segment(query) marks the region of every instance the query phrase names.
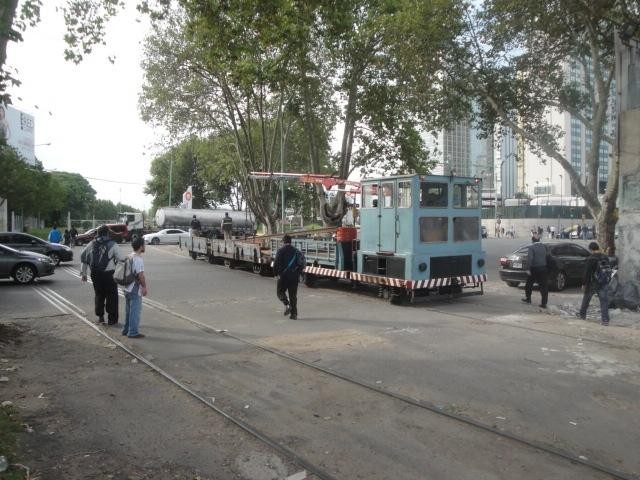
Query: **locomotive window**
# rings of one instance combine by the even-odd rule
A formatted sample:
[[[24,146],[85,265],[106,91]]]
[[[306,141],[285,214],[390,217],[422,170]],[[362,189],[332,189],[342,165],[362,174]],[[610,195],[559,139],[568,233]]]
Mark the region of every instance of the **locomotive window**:
[[[448,241],[448,217],[420,217],[420,241],[425,243],[446,242]]]
[[[411,182],[398,182],[397,199],[397,206],[400,208],[411,207],[412,204],[411,199]]]
[[[394,195],[394,183],[382,183],[381,185],[383,194],[382,199],[382,208],[391,208],[395,205],[393,203]]]
[[[362,203],[362,208],[373,208],[377,207],[377,185],[373,184],[363,184]]]
[[[479,232],[480,226],[478,217],[453,217],[454,237],[454,242],[465,241],[474,241],[479,239]]]
[[[466,184],[455,184],[453,194],[453,205],[457,208],[478,208],[479,204],[479,195],[478,186]]]
[[[448,193],[447,184],[445,183],[421,182],[420,189],[420,207],[448,207]]]

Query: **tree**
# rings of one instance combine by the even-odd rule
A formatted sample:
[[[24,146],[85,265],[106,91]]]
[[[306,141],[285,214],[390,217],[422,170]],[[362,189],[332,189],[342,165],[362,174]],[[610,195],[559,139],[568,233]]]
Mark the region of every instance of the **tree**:
[[[169,149],[166,153],[155,158],[152,163],[151,170],[152,179],[147,182],[145,193],[155,196],[151,207],[154,210],[164,205],[175,206],[182,202],[182,192],[189,186],[193,186],[193,208],[215,208],[222,204],[234,204],[238,210],[242,205],[242,200],[234,197],[235,180],[229,174],[227,159],[219,155],[219,150],[215,142],[192,137]],[[171,199],[169,199],[169,172],[171,168],[171,174],[172,186]]]
[[[102,220],[117,221],[119,213],[126,212],[135,212],[137,209],[128,205],[119,203],[115,204],[110,200],[95,199],[90,207],[91,215],[93,218]]]
[[[197,131],[232,132],[245,196],[256,216],[270,226],[276,215],[272,207],[276,191],[271,185],[261,185],[247,178],[250,170],[275,171],[280,163],[280,154],[287,159],[288,138],[293,128],[300,128],[304,133],[308,172],[334,174],[345,179],[354,169],[404,171],[410,170],[426,171],[430,165],[418,130],[443,118],[432,114],[432,97],[438,85],[437,57],[434,53],[454,35],[458,24],[456,1],[442,0],[425,4],[408,0],[396,2],[354,0],[341,2],[246,1],[208,2],[194,1],[184,2],[185,10],[171,15],[171,22],[149,40],[144,66],[148,77],[141,104],[147,118],[157,120],[174,132]],[[317,194],[325,222],[336,225],[344,213],[344,196],[341,192],[330,205],[321,187],[317,186]],[[332,131],[342,123],[341,151],[328,157]],[[417,37],[425,46],[418,55],[405,47],[407,35]],[[324,170],[328,158],[331,169]]]
[[[70,212],[72,218],[84,219],[88,218],[93,205],[96,200],[96,192],[85,178],[79,174],[67,172],[52,172],[51,175],[54,180],[62,188],[61,203],[61,210],[63,213]]]
[[[613,31],[616,20],[622,17],[620,3],[612,0],[589,2],[569,0],[555,0],[548,2],[531,2],[524,0],[488,0],[480,12],[469,11],[467,17],[467,32],[448,52],[448,81],[466,97],[477,99],[482,109],[477,119],[488,134],[498,125],[509,127],[524,140],[532,151],[556,160],[566,171],[577,193],[582,196],[598,227],[598,241],[614,252],[614,228],[616,220],[616,199],[618,192],[618,158],[610,158],[609,182],[601,202],[598,196],[598,177],[600,169],[600,148],[603,143],[613,144],[611,119],[606,117],[610,106],[614,72]],[[568,112],[589,132],[592,140],[586,159],[586,178],[582,178],[565,151],[558,146],[563,130],[549,121],[548,113],[553,110]],[[567,62],[578,62],[582,67],[582,78],[572,79],[563,66]]]
[[[7,202],[9,209],[19,211],[25,215],[39,215],[52,218],[62,205],[63,189],[50,173],[43,171],[41,165],[32,167],[25,163],[16,150],[5,144],[0,144],[0,169],[3,173],[0,177],[0,197]]]
[[[269,232],[274,231],[277,213],[274,207],[278,192],[277,185],[270,182],[262,182],[250,178],[250,171],[273,171],[283,160],[287,162],[288,145],[287,139],[295,120],[288,108],[292,95],[286,87],[286,66],[277,62],[283,59],[282,52],[275,47],[271,51],[262,41],[263,37],[245,32],[244,39],[238,30],[255,14],[259,16],[270,8],[269,2],[254,2],[237,3],[226,22],[211,29],[209,23],[204,22],[202,29],[189,30],[184,18],[178,13],[151,37],[147,45],[145,62],[146,82],[141,101],[144,118],[161,123],[177,135],[194,132],[213,138],[215,150],[227,159],[232,151],[234,160],[231,167],[243,198],[258,220],[266,225]]]

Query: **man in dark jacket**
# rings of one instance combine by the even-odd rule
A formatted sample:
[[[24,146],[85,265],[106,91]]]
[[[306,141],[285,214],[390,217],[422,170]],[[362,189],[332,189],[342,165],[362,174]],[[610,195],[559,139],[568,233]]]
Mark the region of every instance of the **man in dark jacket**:
[[[284,316],[290,314],[290,319],[297,320],[297,293],[299,278],[303,255],[300,251],[291,245],[292,238],[286,234],[283,237],[283,246],[277,251],[274,263],[274,274],[278,277],[277,286],[277,297],[285,305]]]
[[[548,279],[547,256],[547,250],[545,246],[540,243],[540,234],[534,234],[532,237],[532,243],[528,248],[527,260],[528,266],[528,277],[525,286],[525,297],[521,300],[526,303],[531,303],[532,288],[534,283],[538,284],[541,295],[541,308],[546,308],[548,299]]]
[[[201,224],[199,220],[197,219],[196,215],[193,215],[193,218],[190,225],[191,229],[191,235],[194,236],[201,236]]]
[[[115,266],[120,258],[118,246],[109,236],[108,226],[104,225],[97,229],[96,238],[86,246],[81,255],[81,282],[87,282],[87,269],[91,270],[90,274],[95,294],[95,313],[98,318],[98,323],[104,323],[104,316],[105,308],[108,315],[108,325],[114,325],[118,323],[118,289],[113,277]]]
[[[229,216],[228,212],[225,212],[225,214],[221,223],[221,228],[223,231],[225,241],[226,240],[231,240],[232,238],[233,219]]]
[[[591,242],[588,247],[592,255],[588,258],[583,279],[583,289],[584,293],[581,307],[578,316],[585,320],[587,310],[590,302],[594,294],[597,294],[600,301],[601,317],[602,326],[609,326],[608,297],[608,285],[610,278],[601,282],[598,281],[596,274],[603,264],[608,268],[608,257],[601,252],[599,246],[596,242]]]

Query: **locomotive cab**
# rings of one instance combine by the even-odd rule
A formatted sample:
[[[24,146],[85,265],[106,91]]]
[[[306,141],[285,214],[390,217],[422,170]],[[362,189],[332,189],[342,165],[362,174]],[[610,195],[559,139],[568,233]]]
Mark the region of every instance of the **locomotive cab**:
[[[481,243],[481,180],[471,177],[406,175],[362,181],[360,245],[357,261],[358,280],[394,286],[402,286],[412,291],[438,289],[444,293],[460,293],[463,288],[480,286],[486,280],[485,267],[485,257]]]

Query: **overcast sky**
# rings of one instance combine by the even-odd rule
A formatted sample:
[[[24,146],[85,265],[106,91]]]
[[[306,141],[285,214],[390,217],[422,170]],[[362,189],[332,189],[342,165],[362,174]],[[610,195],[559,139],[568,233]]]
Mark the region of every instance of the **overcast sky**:
[[[55,7],[63,3],[59,0],[44,1],[41,24],[34,28],[29,28],[24,34],[24,42],[17,44],[9,43],[7,66],[17,68],[21,86],[10,90],[14,107],[33,115],[35,119],[35,153],[46,169],[76,172],[88,177],[99,198],[126,203],[138,208],[149,208],[152,198],[143,194],[144,183],[149,179],[150,162],[159,149],[153,146],[161,139],[139,117],[137,105],[142,79],[140,64],[142,56],[142,41],[149,27],[147,22],[137,14],[131,1],[126,11],[113,20],[108,28],[107,45],[99,47],[78,66],[64,60],[64,24],[61,13],[55,11]],[[116,56],[114,65],[108,61],[107,56]]]

